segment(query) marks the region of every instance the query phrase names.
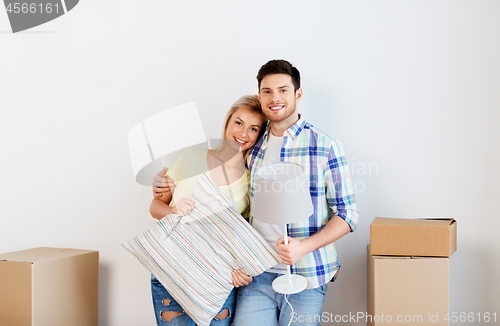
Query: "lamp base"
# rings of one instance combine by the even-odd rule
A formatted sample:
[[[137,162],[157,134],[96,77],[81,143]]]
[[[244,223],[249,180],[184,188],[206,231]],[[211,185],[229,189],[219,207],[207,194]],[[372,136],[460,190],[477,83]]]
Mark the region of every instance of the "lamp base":
[[[291,283],[288,282],[288,275],[286,274],[275,279],[272,284],[274,291],[284,294],[292,294],[300,292],[304,290],[307,286],[307,280],[303,276],[295,274],[291,274]]]

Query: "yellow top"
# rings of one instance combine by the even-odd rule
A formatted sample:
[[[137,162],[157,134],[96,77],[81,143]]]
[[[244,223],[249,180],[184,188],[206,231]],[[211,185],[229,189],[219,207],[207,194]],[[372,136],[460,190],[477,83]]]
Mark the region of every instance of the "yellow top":
[[[207,162],[207,150],[196,147],[191,147],[180,151],[173,159],[169,166],[167,173],[174,182],[176,186],[171,203],[173,206],[178,199],[190,197],[193,187],[203,173],[209,173],[209,168]],[[241,214],[246,217],[249,205],[249,174],[247,169],[239,179],[228,185],[219,186],[222,192],[230,199],[235,209]]]

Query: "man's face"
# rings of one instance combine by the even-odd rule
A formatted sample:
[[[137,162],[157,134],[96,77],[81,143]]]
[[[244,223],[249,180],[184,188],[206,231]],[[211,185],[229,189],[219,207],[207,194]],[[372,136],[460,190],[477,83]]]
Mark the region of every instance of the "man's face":
[[[259,98],[264,114],[267,116],[271,123],[278,123],[286,125],[288,127],[294,124],[298,119],[297,102],[302,98],[302,89],[294,90],[291,76],[286,74],[274,74],[272,75],[268,75],[262,79],[259,91]]]

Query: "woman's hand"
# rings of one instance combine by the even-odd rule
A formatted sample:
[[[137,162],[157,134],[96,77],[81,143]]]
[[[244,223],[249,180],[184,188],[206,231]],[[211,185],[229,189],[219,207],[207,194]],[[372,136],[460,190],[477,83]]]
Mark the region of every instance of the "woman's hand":
[[[253,278],[245,273],[239,269],[232,271],[232,275],[233,285],[234,287],[238,287],[248,285],[251,281],[252,283]]]
[[[170,177],[166,176],[168,170],[169,169],[164,167],[161,171],[160,171],[154,176],[152,185],[153,187],[153,197],[158,198],[162,197],[163,193],[167,192],[171,192],[173,195],[174,189],[175,191],[175,186],[174,182]]]
[[[176,204],[173,208],[171,212],[172,214],[176,214],[180,216],[183,216],[189,214],[194,208],[194,201],[188,198],[181,198]]]

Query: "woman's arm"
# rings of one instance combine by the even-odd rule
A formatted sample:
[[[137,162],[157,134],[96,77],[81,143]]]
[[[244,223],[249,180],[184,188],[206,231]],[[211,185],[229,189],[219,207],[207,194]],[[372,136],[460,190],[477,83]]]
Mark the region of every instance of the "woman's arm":
[[[150,205],[150,213],[154,218],[159,220],[168,215],[173,213],[174,207],[170,206],[171,201],[173,197],[173,192],[175,189],[175,185],[173,180],[165,173],[169,170],[165,167],[155,175],[153,185],[155,181],[161,180],[163,186],[167,189],[162,196],[158,197],[153,188],[154,197]]]
[[[171,192],[163,195],[162,197],[153,199],[150,206],[150,212],[153,217],[159,220],[167,215],[172,214],[178,214],[179,216],[183,216],[190,213],[194,206],[194,201],[188,198],[183,198],[178,201],[174,207],[171,206],[166,203],[167,199],[170,203],[172,196]]]
[[[171,201],[175,190],[175,185],[173,180],[169,177],[164,175],[166,169],[165,169],[157,174],[158,177],[161,173],[169,190],[160,197],[154,198],[153,199],[150,205],[150,214],[155,218],[159,220],[167,215],[172,214],[177,214],[181,216],[188,214],[194,207],[194,203],[191,199],[183,198],[178,201],[175,206],[170,206]]]
[[[173,192],[175,189],[175,185],[172,179],[166,175],[168,169],[164,167],[164,168],[155,175],[154,180],[160,180],[166,185],[166,189],[168,189],[161,197],[157,197],[155,191],[153,191],[155,197],[152,201],[150,207],[150,214],[156,219],[160,220],[167,215],[171,214],[174,207],[169,205],[171,201],[173,196]]]
[[[150,209],[149,210],[152,217],[159,220],[168,215],[173,213],[174,207],[170,206],[169,204],[172,198],[172,194],[169,190],[169,192],[163,193],[163,196],[158,198],[153,198],[153,199],[150,205]]]

